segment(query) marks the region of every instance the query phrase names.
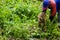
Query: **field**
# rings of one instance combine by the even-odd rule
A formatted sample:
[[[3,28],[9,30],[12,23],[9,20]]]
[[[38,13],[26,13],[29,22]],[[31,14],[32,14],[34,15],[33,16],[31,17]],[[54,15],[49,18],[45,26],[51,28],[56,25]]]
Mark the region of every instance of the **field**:
[[[38,26],[38,17],[37,17],[40,12],[41,14],[42,10],[42,2],[39,0],[0,0],[0,40],[30,40],[31,37],[32,39],[31,40],[34,38],[36,38],[42,40],[48,40],[46,39],[51,40],[60,40],[60,31],[58,29],[58,18],[56,13],[56,16],[53,21],[53,22],[50,22],[49,18],[50,12],[50,11],[48,8],[46,15],[46,23],[45,28],[46,26],[46,32],[43,32],[41,27],[40,29]],[[53,24],[54,20],[56,22]]]

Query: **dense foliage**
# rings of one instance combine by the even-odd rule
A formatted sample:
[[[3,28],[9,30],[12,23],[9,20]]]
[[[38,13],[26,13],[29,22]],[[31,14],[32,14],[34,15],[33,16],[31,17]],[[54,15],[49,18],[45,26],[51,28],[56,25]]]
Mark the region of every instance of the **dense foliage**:
[[[10,40],[14,39],[21,40],[19,39],[29,40],[27,39],[34,37],[32,36],[36,36],[39,35],[41,39],[42,38],[43,39],[44,38],[48,38],[50,40],[56,40],[54,39],[58,40],[59,39],[60,40],[59,37],[60,39],[60,33],[57,29],[57,15],[54,20],[55,20],[56,23],[54,25],[52,21],[52,24],[49,19],[49,10],[47,10],[46,19],[46,30],[48,31],[44,32],[41,30],[38,29],[42,29],[38,27],[38,18],[37,17],[40,12],[42,12],[42,5],[41,4],[43,3],[38,0],[0,0],[0,40],[6,40],[10,39]]]

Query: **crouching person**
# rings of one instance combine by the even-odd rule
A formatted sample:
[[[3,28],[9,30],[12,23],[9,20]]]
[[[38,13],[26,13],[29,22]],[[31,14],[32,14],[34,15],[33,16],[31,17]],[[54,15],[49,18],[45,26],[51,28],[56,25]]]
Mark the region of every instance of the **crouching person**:
[[[43,3],[43,8],[42,13],[38,15],[38,26],[42,28],[42,31],[46,31],[45,22],[46,22],[45,19],[46,11],[49,7],[50,11],[50,17],[49,18],[52,23],[53,18],[54,19],[56,12],[56,4],[54,0],[44,0]]]

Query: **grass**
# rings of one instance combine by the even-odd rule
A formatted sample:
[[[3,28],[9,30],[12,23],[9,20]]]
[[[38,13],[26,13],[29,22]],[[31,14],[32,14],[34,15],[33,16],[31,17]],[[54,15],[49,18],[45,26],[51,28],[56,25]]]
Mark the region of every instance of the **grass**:
[[[14,40],[12,39],[16,40],[14,39],[18,40],[22,40],[20,39],[24,40],[28,40],[29,38],[33,38],[34,35],[35,37],[38,36],[43,40],[47,38],[49,39],[47,40],[56,40],[54,39],[58,40],[59,39],[60,40],[59,37],[60,39],[60,31],[56,30],[58,29],[57,24],[57,19],[58,21],[57,16],[56,16],[54,20],[55,20],[56,23],[53,24],[53,22],[50,22],[49,17],[49,13],[50,15],[49,10],[47,10],[46,17],[46,30],[48,31],[44,32],[41,30],[43,28],[39,28],[38,25],[38,20],[37,15],[42,12],[42,2],[41,2],[37,0],[1,0],[0,3],[0,40],[9,40],[7,39]]]

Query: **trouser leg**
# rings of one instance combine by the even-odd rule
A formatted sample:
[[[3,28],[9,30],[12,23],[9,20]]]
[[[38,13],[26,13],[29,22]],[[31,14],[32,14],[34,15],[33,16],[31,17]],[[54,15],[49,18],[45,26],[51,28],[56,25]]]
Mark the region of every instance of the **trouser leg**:
[[[55,16],[51,16],[53,15],[52,12],[52,8],[50,12],[50,17],[49,18],[51,22],[52,22]]]
[[[58,12],[58,25],[60,29],[60,9]]]
[[[59,9],[58,16],[58,23],[60,23],[60,11]]]

